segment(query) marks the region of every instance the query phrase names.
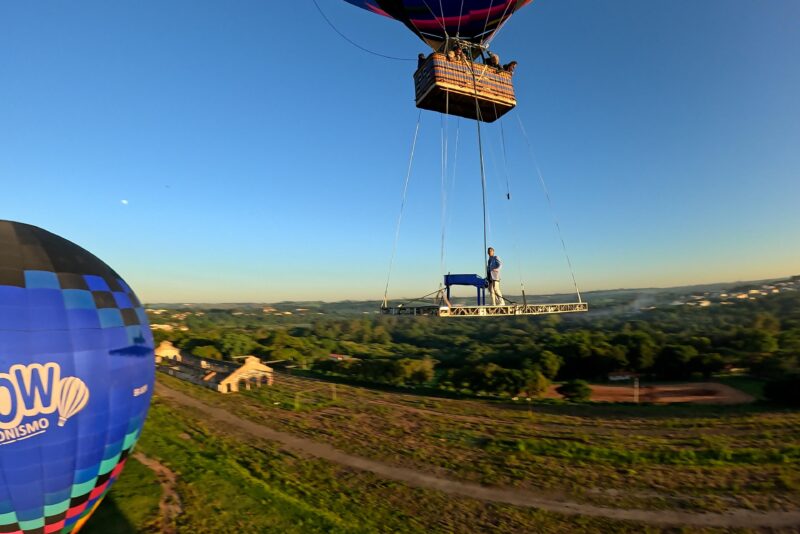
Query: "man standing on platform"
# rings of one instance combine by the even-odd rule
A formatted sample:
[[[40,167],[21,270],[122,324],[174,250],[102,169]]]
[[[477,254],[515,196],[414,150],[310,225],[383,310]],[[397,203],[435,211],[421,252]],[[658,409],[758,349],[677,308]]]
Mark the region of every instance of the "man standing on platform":
[[[505,300],[500,289],[500,270],[502,267],[502,262],[495,254],[494,249],[490,247],[487,252],[489,257],[487,267],[487,276],[488,286],[492,301],[492,305],[498,305],[497,299],[501,305],[506,305]]]

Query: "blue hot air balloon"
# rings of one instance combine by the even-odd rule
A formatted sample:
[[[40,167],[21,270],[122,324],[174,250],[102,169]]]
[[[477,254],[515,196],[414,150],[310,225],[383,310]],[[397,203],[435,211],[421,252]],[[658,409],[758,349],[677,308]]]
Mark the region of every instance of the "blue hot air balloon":
[[[143,307],[130,287],[111,268],[83,248],[35,226],[0,220],[0,532],[76,532],[90,516],[119,475],[140,434],[150,402],[154,379],[153,339]]]

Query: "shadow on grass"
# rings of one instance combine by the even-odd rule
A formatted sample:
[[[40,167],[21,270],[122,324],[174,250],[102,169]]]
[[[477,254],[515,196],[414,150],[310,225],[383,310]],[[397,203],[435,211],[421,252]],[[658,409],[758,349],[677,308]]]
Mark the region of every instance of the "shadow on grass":
[[[81,534],[136,534],[138,531],[130,522],[124,514],[115,500],[112,495],[108,495],[103,501],[81,530]]]

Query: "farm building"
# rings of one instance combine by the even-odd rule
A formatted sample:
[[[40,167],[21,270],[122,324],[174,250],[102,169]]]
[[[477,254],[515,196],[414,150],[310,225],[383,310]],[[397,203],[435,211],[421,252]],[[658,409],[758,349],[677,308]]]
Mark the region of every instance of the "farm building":
[[[160,371],[180,379],[223,393],[237,392],[243,388],[248,390],[252,387],[260,387],[264,385],[273,385],[273,369],[261,363],[260,359],[254,356],[244,356],[243,363],[204,359],[191,355],[183,354],[168,341],[163,341],[155,351],[156,359]]]

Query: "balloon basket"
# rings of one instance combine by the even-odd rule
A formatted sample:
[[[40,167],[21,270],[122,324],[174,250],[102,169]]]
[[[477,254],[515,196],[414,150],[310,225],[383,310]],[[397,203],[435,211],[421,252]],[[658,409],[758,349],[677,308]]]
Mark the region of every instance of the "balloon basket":
[[[512,80],[512,73],[506,70],[471,61],[464,57],[453,59],[439,52],[430,55],[414,74],[416,94],[416,107],[489,123],[495,121],[517,105]]]

